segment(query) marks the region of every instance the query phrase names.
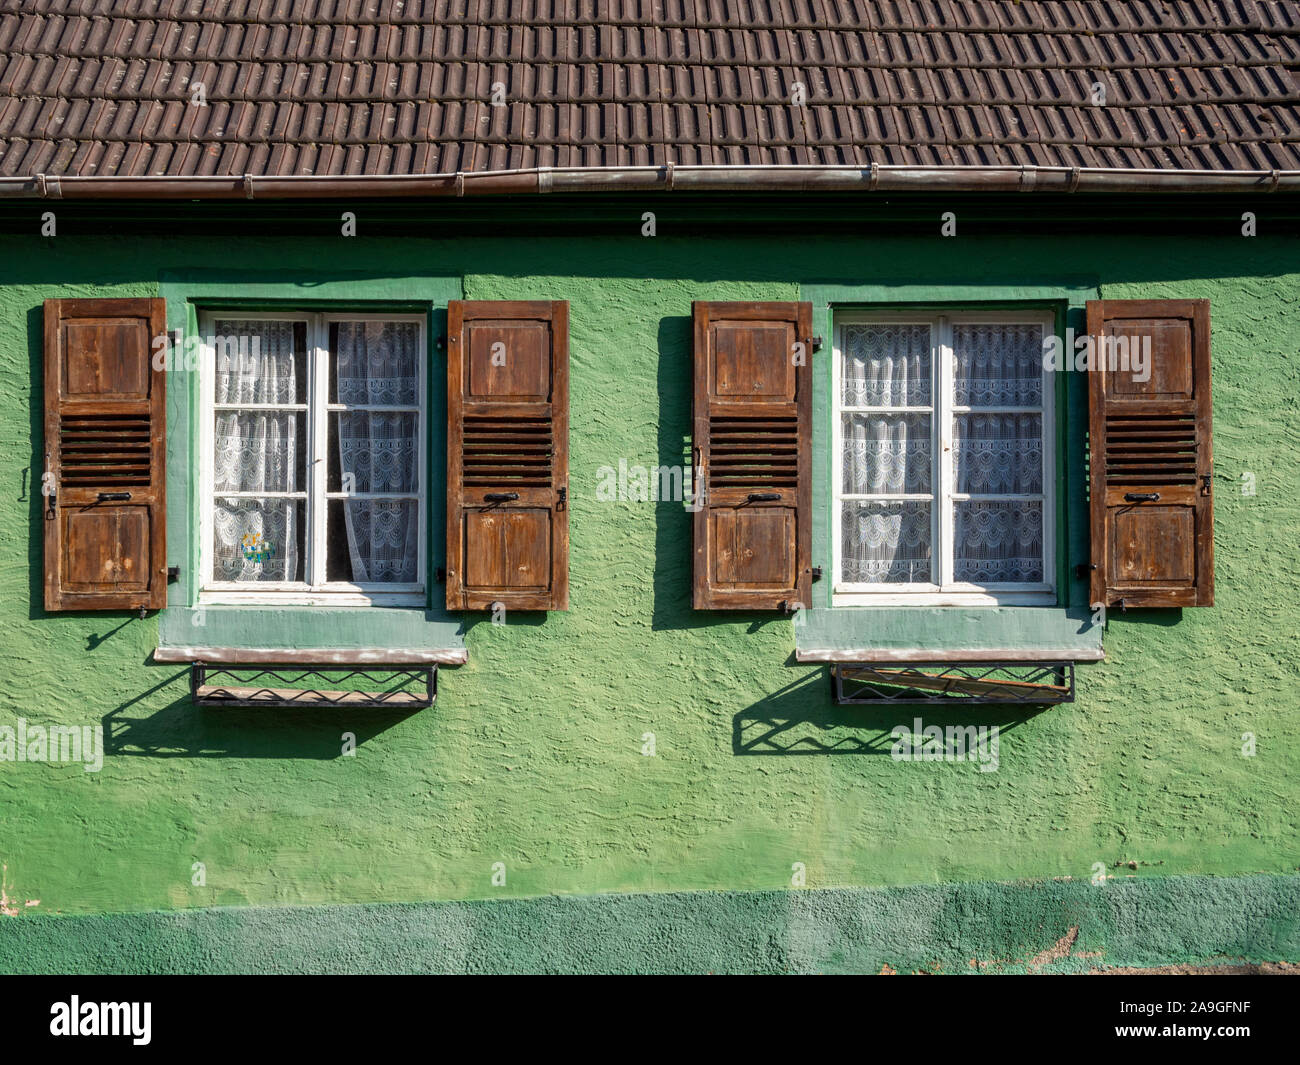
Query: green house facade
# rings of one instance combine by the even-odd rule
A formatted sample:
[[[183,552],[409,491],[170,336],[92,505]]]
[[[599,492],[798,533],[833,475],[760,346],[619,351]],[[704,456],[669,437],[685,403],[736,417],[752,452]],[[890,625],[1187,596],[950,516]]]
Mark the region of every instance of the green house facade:
[[[974,47],[994,30],[958,23],[893,26],[874,4],[680,30],[613,14],[480,23],[398,12],[337,53],[292,34],[344,34],[348,21],[278,25],[227,48],[214,22],[98,13],[58,30],[55,12],[0,17],[0,439],[9,462],[0,537],[0,965],[7,971],[970,971],[1062,971],[1223,961],[1299,961],[1296,700],[1300,220],[1292,30],[1268,3],[1228,36],[1276,45],[1218,68],[1195,57],[1208,25],[1123,26],[1139,42],[1174,34],[1186,64],[1109,67],[1104,42],[1026,2],[1011,35],[1057,54],[1056,65],[993,64],[1023,98],[962,99]],[[1151,72],[1187,78],[1219,132],[1162,125],[1183,104],[1124,95]],[[1135,322],[1134,364],[1106,369],[1078,357]],[[587,56],[623,69],[620,93],[577,84]],[[353,99],[327,76],[381,66],[388,81]],[[923,40],[924,67],[891,59],[890,35]],[[1109,85],[1109,103],[1056,99],[1089,79]],[[282,693],[263,705],[219,705],[222,691]],[[400,670],[416,677],[414,706],[390,695]],[[739,424],[772,433],[755,461]],[[660,47],[631,55],[632,31],[660,34]],[[83,72],[36,73],[52,51]],[[932,97],[893,97],[915,75]],[[572,86],[539,76],[570,62]],[[362,100],[378,126],[345,117]],[[693,96],[691,72],[720,83]],[[99,88],[92,65],[122,71]]]

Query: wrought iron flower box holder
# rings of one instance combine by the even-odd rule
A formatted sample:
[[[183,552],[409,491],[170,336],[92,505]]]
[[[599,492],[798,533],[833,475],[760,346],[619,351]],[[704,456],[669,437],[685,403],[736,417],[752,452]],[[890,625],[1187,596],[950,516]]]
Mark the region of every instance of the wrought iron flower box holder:
[[[837,664],[830,670],[835,703],[852,705],[919,704],[977,705],[998,704],[1040,705],[1075,702],[1074,662],[983,662],[979,663],[851,663]]]
[[[328,666],[253,666],[219,665],[197,661],[191,664],[190,680],[192,703],[202,707],[321,708],[396,709],[413,710],[433,706],[437,696],[437,666],[332,667]],[[325,685],[345,685],[356,678],[365,678],[384,690],[332,690]]]

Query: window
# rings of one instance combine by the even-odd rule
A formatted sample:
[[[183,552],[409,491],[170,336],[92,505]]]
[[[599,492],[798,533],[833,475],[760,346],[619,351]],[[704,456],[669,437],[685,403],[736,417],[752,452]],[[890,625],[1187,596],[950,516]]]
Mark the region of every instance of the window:
[[[426,407],[424,318],[417,316],[349,314],[213,314],[199,323],[207,348],[202,380],[201,519],[203,585],[200,602],[293,602],[344,605],[411,605],[424,603],[426,523],[425,472]]]
[[[906,603],[947,604],[1038,604],[1054,602],[1052,378],[1044,363],[1044,340],[1053,332],[1051,313],[947,313],[838,316],[834,364],[833,487],[832,541],[835,549],[835,605]]]

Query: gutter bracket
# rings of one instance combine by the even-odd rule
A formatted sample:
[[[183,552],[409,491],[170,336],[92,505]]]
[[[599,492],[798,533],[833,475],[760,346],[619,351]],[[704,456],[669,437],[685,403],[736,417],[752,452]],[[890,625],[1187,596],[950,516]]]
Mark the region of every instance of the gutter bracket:
[[[61,199],[62,197],[60,181],[58,177],[39,173],[35,178],[41,198]]]
[[[547,166],[537,168],[538,184],[538,194],[546,194],[551,192],[553,187],[552,168]]]
[[[674,187],[674,163],[668,162],[665,167],[665,191],[673,191]]]
[[[254,200],[254,191],[253,178],[251,174],[245,173],[243,176],[242,182],[246,198],[249,200]]]
[[[1278,189],[1280,182],[1280,171],[1275,168],[1270,171],[1270,183],[1267,192],[1272,193]]]
[[[1020,171],[1019,191],[1026,192],[1033,191],[1037,183],[1037,168],[1032,166],[1022,165]]]
[[[465,175],[463,171],[457,171],[455,177],[455,185],[457,198],[465,196]]]
[[[1070,168],[1067,190],[1068,193],[1075,193],[1079,186],[1081,178],[1081,172],[1079,167],[1075,166]]]
[[[872,161],[870,165],[870,175],[868,187],[869,191],[876,191],[878,186],[879,176],[878,162]]]

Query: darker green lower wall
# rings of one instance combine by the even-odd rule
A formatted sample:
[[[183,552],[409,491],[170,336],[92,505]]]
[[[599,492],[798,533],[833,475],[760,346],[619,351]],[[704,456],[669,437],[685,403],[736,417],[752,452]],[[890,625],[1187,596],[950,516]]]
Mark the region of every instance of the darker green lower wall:
[[[906,888],[572,896],[486,901],[287,908],[230,908],[75,917],[40,916],[0,922],[0,970],[9,973],[589,973],[878,973],[886,966],[897,972],[998,973],[1069,973],[1116,967],[1201,962],[1300,960],[1300,877],[1266,876],[1223,878],[1195,876],[1108,881],[1101,887],[1077,880],[915,886]]]

